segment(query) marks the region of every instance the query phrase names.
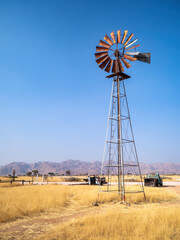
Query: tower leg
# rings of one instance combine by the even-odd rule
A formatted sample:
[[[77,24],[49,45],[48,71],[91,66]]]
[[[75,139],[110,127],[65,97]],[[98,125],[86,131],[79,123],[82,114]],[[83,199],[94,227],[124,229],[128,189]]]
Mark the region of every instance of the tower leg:
[[[121,144],[120,140],[121,136],[121,116],[120,111],[121,113],[120,100],[120,89],[119,78],[117,78],[117,100],[118,120],[118,130],[117,128],[118,132],[118,192],[119,194],[122,193],[121,178],[121,173],[122,175],[121,170]]]
[[[133,131],[132,126],[130,115],[129,107],[126,93],[124,81],[122,81],[124,95],[126,103],[128,116],[130,125],[131,132],[133,143],[135,154],[136,160],[138,167],[140,178],[141,182],[141,186],[144,196],[144,200],[146,200],[146,198],[144,188],[142,177],[140,166],[138,156],[135,142],[134,135]]]

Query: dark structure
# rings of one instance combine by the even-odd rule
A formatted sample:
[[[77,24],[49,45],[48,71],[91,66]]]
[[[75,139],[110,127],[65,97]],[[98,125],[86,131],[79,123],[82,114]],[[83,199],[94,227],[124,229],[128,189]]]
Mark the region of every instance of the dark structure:
[[[152,174],[154,175],[148,174],[146,178],[144,178],[144,185],[147,186],[152,186],[154,187],[163,186],[163,181],[159,174]]]

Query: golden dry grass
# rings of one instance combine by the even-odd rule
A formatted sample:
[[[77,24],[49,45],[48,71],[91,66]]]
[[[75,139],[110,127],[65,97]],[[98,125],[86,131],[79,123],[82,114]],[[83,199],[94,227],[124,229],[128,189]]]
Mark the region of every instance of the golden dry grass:
[[[92,240],[140,240],[144,239],[149,240],[178,240],[180,237],[180,206],[174,206],[170,208],[157,206],[151,206],[140,209],[132,209],[125,211],[121,209],[117,210],[112,210],[105,214],[98,216],[89,216],[84,218],[80,220],[73,221],[64,225],[60,225],[47,233],[42,235],[37,239],[50,240]]]
[[[172,181],[176,182],[180,181],[180,175],[164,175],[160,176],[162,177],[164,182],[168,181]]]
[[[97,201],[99,203],[107,203],[113,201],[120,201],[117,193],[101,193],[97,199],[98,190],[98,186],[74,186],[52,185],[28,185],[30,186],[12,187],[0,187],[0,194],[1,195],[0,202],[0,222],[2,222],[10,220],[27,215],[30,215],[44,211],[49,211],[56,208],[62,208],[62,211],[71,204],[74,204],[74,207],[85,206],[92,206],[93,203]],[[176,194],[169,191],[164,188],[146,188],[146,202],[152,202],[169,201],[177,198]],[[126,200],[131,203],[139,203],[144,201],[143,194],[139,193],[140,194],[128,194]],[[136,186],[130,186],[129,189],[136,189]]]
[[[52,208],[63,207],[68,203],[69,197],[70,199],[69,193],[66,189],[58,186],[24,186],[22,187],[4,188],[0,188],[0,196],[1,194],[0,203],[0,222],[11,220],[20,217],[27,215],[31,215],[35,213],[41,212],[46,210],[50,210]]]

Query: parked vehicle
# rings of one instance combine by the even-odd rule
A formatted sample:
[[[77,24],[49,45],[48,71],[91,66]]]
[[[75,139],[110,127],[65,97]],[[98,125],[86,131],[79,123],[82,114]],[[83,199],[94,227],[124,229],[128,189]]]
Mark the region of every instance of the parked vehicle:
[[[149,174],[148,174],[146,178],[144,178],[144,186],[152,186],[154,187],[163,186],[163,181],[159,174],[160,173],[154,174],[153,175]]]
[[[83,179],[84,181],[89,183],[89,185],[100,185],[98,184],[102,185],[107,183],[105,177],[101,177],[93,175],[89,175],[87,179]]]

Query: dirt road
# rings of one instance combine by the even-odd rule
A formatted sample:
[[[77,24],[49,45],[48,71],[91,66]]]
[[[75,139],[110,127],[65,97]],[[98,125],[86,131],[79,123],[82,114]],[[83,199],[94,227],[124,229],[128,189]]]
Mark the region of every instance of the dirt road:
[[[88,183],[80,182],[34,182],[34,184],[43,185],[52,184],[67,185],[88,185]],[[165,182],[164,180],[163,185],[166,186],[180,186],[180,181],[176,182],[178,181],[175,182],[171,181],[167,182],[169,181]],[[140,183],[137,182],[125,182],[125,185],[136,185]],[[114,185],[118,184],[114,182],[113,184],[113,182],[110,184]],[[26,183],[24,184],[28,184],[30,183]]]

